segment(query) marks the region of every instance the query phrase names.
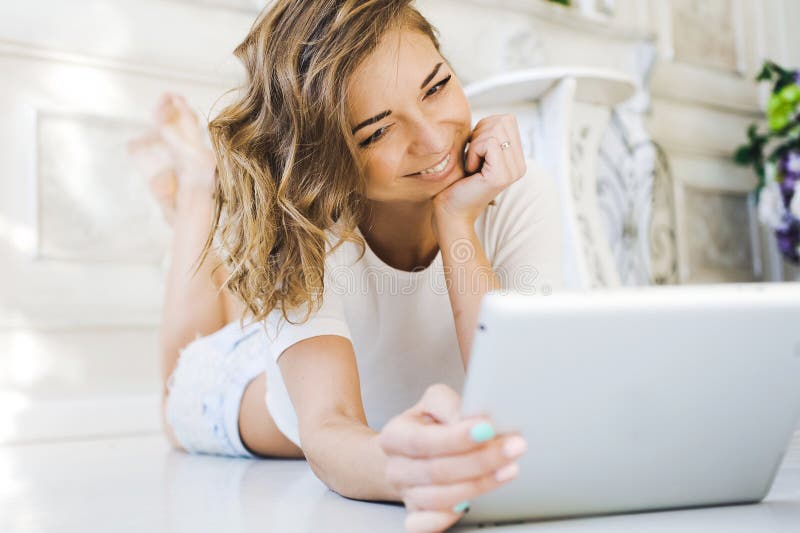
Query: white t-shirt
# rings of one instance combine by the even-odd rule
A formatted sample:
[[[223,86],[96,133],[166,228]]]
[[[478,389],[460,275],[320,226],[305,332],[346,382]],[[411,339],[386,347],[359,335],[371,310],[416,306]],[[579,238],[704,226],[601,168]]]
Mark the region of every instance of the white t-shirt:
[[[446,286],[441,251],[427,268],[414,272],[398,270],[384,263],[367,245],[364,256],[359,260],[360,246],[346,241],[326,258],[323,305],[307,322],[297,325],[286,322],[277,309],[268,316],[267,406],[278,428],[295,444],[300,445],[297,420],[277,363],[286,349],[301,340],[321,335],[338,335],[351,340],[357,361],[363,403],[368,425],[379,431],[388,420],[415,404],[429,385],[442,382],[460,392],[465,376],[456,335],[455,323]],[[496,196],[496,205],[487,207],[475,222],[477,236],[504,289],[547,295],[562,284],[562,257],[558,194],[553,180],[532,161],[527,161],[528,173]],[[295,323],[305,314],[305,308],[291,317]]]

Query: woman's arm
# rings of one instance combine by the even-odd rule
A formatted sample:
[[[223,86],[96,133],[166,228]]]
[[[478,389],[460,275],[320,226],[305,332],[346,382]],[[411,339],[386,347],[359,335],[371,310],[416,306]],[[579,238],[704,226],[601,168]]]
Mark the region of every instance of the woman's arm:
[[[365,500],[401,501],[400,495],[388,483],[385,474],[387,457],[378,443],[378,434],[368,427],[360,393],[360,385],[354,351],[349,339],[336,335],[323,335],[303,340],[287,348],[277,361],[297,416],[302,449],[312,470],[329,488],[346,497]]]
[[[446,217],[442,217],[437,232],[437,236],[442,255],[446,284],[455,322],[456,332],[464,368],[468,366],[474,332],[477,324],[482,297],[489,291],[500,288],[500,282],[489,261],[475,231],[473,222]]]
[[[488,116],[478,122],[469,139],[470,143],[466,158],[466,177],[457,181],[436,195],[433,200],[434,210],[433,225],[442,254],[445,276],[463,364],[467,368],[482,298],[488,291],[501,288],[500,281],[493,270],[474,229],[475,220],[491,200],[510,185],[526,174],[526,165],[517,120],[511,115]]]
[[[297,416],[302,447],[311,469],[329,488],[346,497],[364,500],[403,502],[407,506],[409,520],[427,524],[426,531],[445,529],[429,526],[443,521],[452,524],[465,509],[453,509],[454,505],[495,489],[516,476],[518,468],[514,461],[525,452],[527,445],[519,435],[495,435],[487,417],[461,418],[459,395],[444,385],[431,385],[417,404],[390,420],[379,434],[368,427],[361,401],[359,379],[352,345],[348,339],[335,335],[321,335],[303,340],[287,348],[278,363]]]

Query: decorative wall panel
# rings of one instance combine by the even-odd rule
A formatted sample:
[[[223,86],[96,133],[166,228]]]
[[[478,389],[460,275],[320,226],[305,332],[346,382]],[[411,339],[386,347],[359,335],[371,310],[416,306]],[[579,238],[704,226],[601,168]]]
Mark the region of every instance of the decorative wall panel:
[[[715,281],[721,277],[726,281],[752,281],[756,279],[753,266],[753,254],[750,242],[750,229],[752,222],[747,195],[706,190],[687,186],[683,192],[687,234],[691,235],[688,248],[688,264],[691,282]]]
[[[674,57],[676,61],[724,70],[735,71],[740,69],[739,42],[741,31],[737,18],[739,14],[739,2],[728,0],[670,0],[669,5],[671,10],[672,26],[672,42]]]
[[[169,234],[155,203],[151,200],[145,180],[134,172],[125,152],[125,142],[144,129],[141,125],[95,116],[40,112],[37,116],[37,126],[38,256],[46,260],[111,261],[130,263],[160,263],[165,252]]]

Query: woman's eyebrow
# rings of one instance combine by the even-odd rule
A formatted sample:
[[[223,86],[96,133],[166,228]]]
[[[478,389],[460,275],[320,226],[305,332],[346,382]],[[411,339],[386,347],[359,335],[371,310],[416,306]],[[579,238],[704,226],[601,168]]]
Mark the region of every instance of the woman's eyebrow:
[[[354,134],[360,129],[375,123],[392,114],[392,110],[386,110],[373,117],[366,120],[362,122],[353,128],[352,133]]]
[[[366,120],[360,123],[352,129],[352,134],[355,134],[358,130],[375,123],[392,114],[391,110],[386,110],[373,117]],[[425,79],[420,87],[422,89],[434,78],[443,64],[441,61],[440,63],[436,64],[432,71]]]
[[[440,68],[443,64],[441,61],[440,63],[436,64],[434,68],[431,73],[427,76],[423,82],[420,87],[420,89],[424,89],[425,86],[432,80],[439,70]]]

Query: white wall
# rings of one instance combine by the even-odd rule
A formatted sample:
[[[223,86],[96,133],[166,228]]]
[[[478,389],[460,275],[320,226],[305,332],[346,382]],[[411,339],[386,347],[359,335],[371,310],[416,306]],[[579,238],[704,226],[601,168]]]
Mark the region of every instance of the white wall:
[[[30,0],[0,4],[0,158],[4,163],[0,187],[0,397],[0,442],[106,431],[155,431],[158,382],[155,345],[164,275],[163,255],[169,235],[138,176],[127,166],[123,142],[145,126],[153,101],[165,89],[184,93],[200,112],[207,113],[216,99],[237,82],[238,66],[230,53],[247,32],[259,0]],[[560,64],[605,66],[642,78],[642,55],[653,42],[660,55],[651,83],[652,106],[646,113],[651,134],[666,148],[683,204],[679,205],[685,281],[749,279],[749,237],[735,225],[746,219],[743,199],[754,181],[748,171],[731,165],[729,155],[750,122],[759,117],[760,95],[751,79],[764,56],[800,66],[800,40],[794,24],[800,17],[800,3],[789,0],[718,0],[714,1],[618,0],[613,16],[586,16],[535,0],[419,0],[420,8],[442,29],[445,50],[466,82],[521,67]],[[704,32],[689,24],[671,25],[682,9],[701,4],[707,9],[708,27],[730,27],[729,32]],[[721,239],[716,247],[707,243],[705,235]]]
[[[232,2],[234,9],[196,2],[113,0],[27,0],[23,2],[0,2],[0,126],[0,160],[4,163],[0,189],[0,377],[0,441],[108,431],[157,430],[157,376],[156,341],[163,289],[164,255],[170,234],[141,179],[126,162],[125,142],[149,123],[150,111],[159,94],[167,90],[181,92],[205,115],[214,101],[235,84],[240,70],[231,53],[250,27],[254,12],[241,11],[244,1]]]

